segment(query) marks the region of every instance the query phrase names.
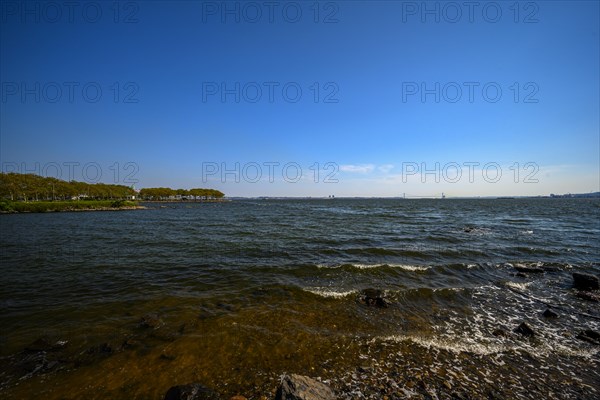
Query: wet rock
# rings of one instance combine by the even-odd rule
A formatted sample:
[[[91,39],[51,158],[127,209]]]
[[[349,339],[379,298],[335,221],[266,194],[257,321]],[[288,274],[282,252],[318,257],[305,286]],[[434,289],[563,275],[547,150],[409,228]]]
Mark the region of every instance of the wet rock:
[[[522,272],[519,272],[515,274],[515,276],[523,278],[527,278],[528,276],[528,275]]]
[[[145,328],[157,329],[163,325],[163,321],[161,320],[157,314],[148,314],[144,316],[143,316],[140,322],[140,327]]]
[[[581,290],[596,290],[600,289],[598,277],[588,274],[573,272],[572,277],[573,275],[573,284],[574,288]]]
[[[544,263],[542,266],[543,270],[547,272],[559,272],[562,270],[560,266],[561,265],[554,265],[551,263]]]
[[[373,306],[382,308],[386,308],[392,303],[385,298],[382,290],[369,288],[362,291],[359,299],[361,303],[362,303],[368,306]]]
[[[576,294],[577,297],[588,301],[596,302],[600,302],[600,294],[589,291],[578,291]]]
[[[174,386],[169,389],[165,395],[164,400],[219,400],[220,396],[215,392],[211,389],[201,384],[197,383],[193,383],[191,384]]]
[[[576,338],[580,339],[595,345],[600,345],[600,333],[592,330],[585,330],[577,335]]]
[[[533,330],[526,322],[522,322],[514,331],[515,332],[522,335],[526,337],[532,337],[536,334]]]
[[[508,334],[504,329],[498,328],[500,329],[495,329],[492,333],[494,336],[499,337],[504,337],[508,336]]]
[[[276,394],[276,400],[335,400],[336,398],[332,389],[328,386],[322,383],[308,377],[293,374],[290,376],[284,376]]]
[[[555,312],[550,309],[546,309],[543,313],[542,315],[546,318],[558,318],[559,315]]]
[[[521,264],[518,264],[513,267],[519,272],[526,273],[543,273],[545,269],[535,266],[529,266]]]
[[[237,395],[232,397],[228,400],[247,400],[247,398],[243,396],[239,395]]]

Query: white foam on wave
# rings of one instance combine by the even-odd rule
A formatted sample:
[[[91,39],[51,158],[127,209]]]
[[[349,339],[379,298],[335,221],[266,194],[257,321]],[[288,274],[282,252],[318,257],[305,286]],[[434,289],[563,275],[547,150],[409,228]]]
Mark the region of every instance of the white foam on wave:
[[[487,355],[499,353],[509,350],[510,349],[501,343],[485,343],[479,342],[474,339],[463,338],[455,341],[449,340],[439,337],[428,338],[416,336],[395,335],[385,337],[381,337],[373,340],[378,340],[390,342],[399,342],[410,341],[418,345],[428,348],[436,348],[456,353],[470,352],[481,355]]]
[[[429,266],[405,265],[407,264],[386,264],[389,266],[393,268],[399,268],[408,271],[426,271],[432,268]]]
[[[356,290],[352,290],[344,291],[336,290],[331,288],[323,287],[307,287],[302,289],[305,291],[316,295],[327,298],[335,298],[337,299],[346,297],[350,295],[356,294],[359,292]]]
[[[526,350],[529,354],[543,358],[551,354],[562,356],[572,356],[586,358],[595,358],[599,350],[592,348],[575,348],[558,342],[552,341],[536,345],[532,345],[528,342],[504,340],[500,339],[484,340],[478,335],[471,337],[460,336],[453,338],[442,336],[433,337],[429,338],[416,336],[398,335],[391,335],[391,336],[375,338],[370,341],[372,342],[376,340],[391,342],[401,342],[408,341],[427,348],[435,348],[455,353],[463,353],[468,352],[480,355],[491,355],[498,354],[512,350]]]
[[[369,269],[386,267],[402,269],[402,270],[415,272],[418,271],[425,271],[430,269],[430,266],[423,266],[403,264],[386,264],[388,263],[370,264],[355,263],[351,264],[339,264],[335,265],[317,264],[317,268],[323,268],[336,269],[341,267],[344,265],[352,265],[352,267],[359,269]]]
[[[518,283],[520,282],[516,282],[508,281],[510,282],[506,282],[506,286],[523,291],[528,289],[527,288],[534,282],[524,282]]]

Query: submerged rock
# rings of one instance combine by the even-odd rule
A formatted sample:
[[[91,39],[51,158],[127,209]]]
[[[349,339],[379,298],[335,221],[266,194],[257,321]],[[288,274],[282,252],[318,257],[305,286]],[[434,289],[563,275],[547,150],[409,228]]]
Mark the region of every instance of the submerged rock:
[[[362,292],[359,298],[360,302],[368,306],[373,306],[382,308],[386,308],[392,303],[384,298],[384,294],[382,290],[369,288],[362,291]]]
[[[220,396],[215,392],[211,389],[201,384],[197,383],[193,383],[191,384],[174,386],[169,389],[165,395],[164,400],[219,400]]]
[[[332,389],[328,386],[309,377],[293,374],[290,376],[284,376],[276,394],[276,400],[335,400],[336,398]]]
[[[532,337],[536,334],[535,333],[531,327],[525,322],[523,322],[516,328],[515,328],[514,332],[518,333],[526,337]]]
[[[157,329],[163,325],[163,321],[161,320],[157,314],[147,314],[142,317],[140,323],[140,327],[145,328]]]
[[[88,354],[94,355],[101,354],[108,355],[113,353],[113,350],[109,343],[104,343],[91,347],[86,350],[87,355]]]
[[[542,315],[546,318],[558,318],[559,315],[555,312],[550,309],[546,309],[543,313]]]
[[[574,288],[581,290],[598,290],[600,286],[599,287],[599,282],[598,277],[588,274],[574,272],[572,273],[573,279],[573,284]]]

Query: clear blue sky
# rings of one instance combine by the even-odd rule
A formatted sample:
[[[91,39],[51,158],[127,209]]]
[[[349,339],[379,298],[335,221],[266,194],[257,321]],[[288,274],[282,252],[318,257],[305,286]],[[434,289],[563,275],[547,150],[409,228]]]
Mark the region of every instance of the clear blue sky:
[[[228,2],[224,11],[221,2],[118,2],[75,2],[71,9],[62,3],[2,1],[0,67],[2,86],[0,130],[0,159],[3,171],[39,172],[68,179],[70,164],[76,180],[94,181],[100,168],[103,182],[128,183],[133,177],[136,188],[156,186],[217,188],[232,196],[283,195],[392,196],[403,195],[510,195],[600,191],[599,1],[580,1],[496,2],[481,2],[472,9],[460,2],[415,2],[275,2]],[[434,171],[438,162],[440,175],[421,175],[423,167]],[[240,171],[221,175],[223,167],[235,172],[237,162]],[[323,182],[330,171],[333,182]],[[459,180],[456,165],[462,166]],[[315,177],[315,163],[321,172]],[[257,164],[263,174],[257,178]],[[295,179],[300,166],[303,175]]]

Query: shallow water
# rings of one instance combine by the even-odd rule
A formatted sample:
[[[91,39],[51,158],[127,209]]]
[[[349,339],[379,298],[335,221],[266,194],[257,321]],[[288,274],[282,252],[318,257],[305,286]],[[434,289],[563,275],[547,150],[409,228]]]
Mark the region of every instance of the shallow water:
[[[344,398],[448,398],[452,396],[512,398],[595,398],[600,393],[599,347],[575,338],[584,329],[600,330],[598,304],[574,297],[571,274],[574,270],[600,274],[600,201],[581,199],[425,200],[308,199],[304,200],[249,200],[204,204],[174,204],[137,211],[0,215],[0,365],[0,395],[4,398],[161,398],[171,385],[199,381],[227,395],[240,393],[250,398],[270,397],[281,373],[295,372],[324,379]],[[380,310],[357,302],[361,290],[372,287],[383,290],[391,306]],[[540,266],[545,272],[519,276],[509,263]],[[511,331],[524,320],[537,332],[535,338],[525,338]],[[550,303],[561,317],[550,320],[540,316]],[[155,314],[149,327],[140,322],[147,314]],[[493,335],[500,328],[508,334]]]

